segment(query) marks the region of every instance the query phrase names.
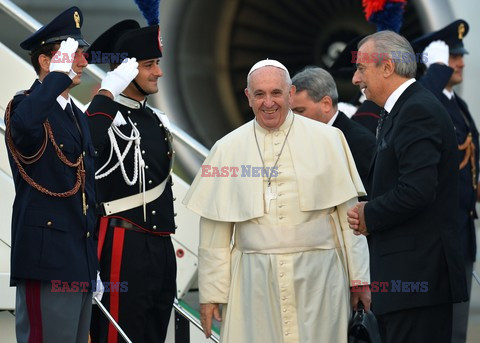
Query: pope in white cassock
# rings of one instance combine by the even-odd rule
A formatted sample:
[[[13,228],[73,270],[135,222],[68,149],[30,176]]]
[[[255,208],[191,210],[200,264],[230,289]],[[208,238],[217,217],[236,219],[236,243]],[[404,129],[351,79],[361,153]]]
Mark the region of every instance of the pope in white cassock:
[[[369,283],[369,259],[366,237],[354,235],[347,224],[347,209],[355,205],[359,196],[366,194],[348,146],[340,130],[295,114],[290,110],[291,98],[295,91],[287,69],[279,61],[265,59],[255,64],[249,72],[245,92],[255,115],[254,119],[225,136],[215,144],[183,201],[186,206],[200,215],[199,284],[202,325],[208,338],[211,333],[212,316],[220,321],[219,304],[223,304],[221,334],[221,341],[234,343],[329,342],[347,342],[347,329],[351,308],[361,300],[368,310],[370,303],[370,291],[351,292],[350,286]]]

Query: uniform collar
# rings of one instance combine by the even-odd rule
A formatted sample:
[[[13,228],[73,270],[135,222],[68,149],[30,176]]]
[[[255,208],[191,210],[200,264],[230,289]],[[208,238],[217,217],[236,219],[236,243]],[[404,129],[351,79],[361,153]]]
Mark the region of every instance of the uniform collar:
[[[134,109],[141,109],[139,108],[145,107],[147,99],[145,96],[145,99],[141,102],[133,99],[123,94],[121,94],[115,98],[115,101],[127,107]]]
[[[290,108],[289,111],[285,120],[282,124],[278,129],[270,130],[268,130],[260,126],[256,120],[257,119],[254,119],[254,123],[255,127],[258,132],[261,132],[266,135],[269,133],[277,131],[283,131],[285,134],[289,129],[294,115]]]
[[[452,91],[448,91],[447,89],[443,89],[443,93],[449,100],[453,100],[452,99],[454,96],[454,92]]]
[[[67,100],[61,95],[59,95],[56,100],[62,108],[64,111],[68,103],[72,104],[71,103],[71,99],[69,95]]]

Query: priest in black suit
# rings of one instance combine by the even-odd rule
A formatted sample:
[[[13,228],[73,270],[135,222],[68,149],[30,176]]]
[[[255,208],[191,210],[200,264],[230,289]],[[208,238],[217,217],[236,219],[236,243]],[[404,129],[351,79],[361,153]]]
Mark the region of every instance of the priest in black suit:
[[[457,235],[458,183],[457,145],[452,121],[442,105],[432,94],[415,81],[416,65],[413,49],[405,38],[393,32],[381,31],[367,37],[359,43],[357,69],[352,82],[364,89],[366,97],[385,109],[379,122],[377,144],[369,174],[370,201],[359,203],[348,211],[348,221],[355,234],[370,235],[370,256],[372,288],[380,286],[378,290],[372,289],[372,307],[378,317],[381,334],[386,342],[450,342],[452,333],[452,304],[468,299],[463,261]]]
[[[319,67],[307,67],[292,78],[292,82],[296,87],[296,93],[293,98],[292,105],[292,111],[311,119],[319,121],[337,128],[343,132],[352,153],[357,169],[368,194],[368,186],[366,182],[368,171],[375,146],[375,136],[359,123],[353,121],[342,112],[338,110],[338,94],[335,82],[329,72]]]

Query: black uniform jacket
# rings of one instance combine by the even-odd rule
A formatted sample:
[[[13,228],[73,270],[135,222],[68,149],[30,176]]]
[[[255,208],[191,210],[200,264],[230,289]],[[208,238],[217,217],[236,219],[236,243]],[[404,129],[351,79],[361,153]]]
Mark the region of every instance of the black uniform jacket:
[[[140,132],[140,142],[142,157],[145,162],[145,173],[146,191],[162,183],[168,175],[172,152],[169,146],[168,134],[163,124],[155,113],[146,105],[146,101],[142,103],[120,95],[121,104],[104,96],[101,102],[92,103],[87,111],[89,125],[97,157],[96,166],[97,170],[107,162],[111,151],[111,146],[107,131],[118,111],[127,124],[118,127],[126,136],[130,136],[133,124]],[[144,219],[143,206],[138,206],[129,210],[114,214],[113,217],[119,217],[135,224],[144,229],[167,234],[175,232],[173,197],[171,182],[169,181],[160,197],[146,205],[146,220]],[[97,180],[97,197],[98,203],[107,202],[139,193],[139,182],[132,186],[126,184],[120,168],[118,168],[107,176]],[[134,171],[133,144],[123,162],[127,176],[131,181]],[[121,152],[125,150],[127,142],[115,136]],[[113,152],[113,157],[106,170],[110,169],[119,160]]]
[[[11,112],[11,134],[18,151],[24,155],[30,156],[36,152],[45,140],[45,131],[43,125],[46,119],[50,124],[56,143],[67,159],[73,162],[82,154],[86,171],[85,192],[88,205],[87,215],[83,215],[82,190],[69,197],[56,197],[44,194],[31,186],[21,176],[9,150],[9,155],[16,193],[13,209],[11,263],[11,281],[14,285],[18,279],[56,280],[72,282],[89,282],[96,279],[96,272],[99,268],[93,238],[95,222],[94,165],[94,151],[85,115],[73,105],[79,128],[75,122],[75,118],[65,112],[55,99],[71,84],[71,79],[63,73],[50,72],[41,83],[37,80],[27,93],[15,96]],[[27,173],[34,181],[52,192],[66,192],[75,185],[77,169],[69,167],[60,161],[50,140],[43,154],[38,161],[24,166]]]
[[[369,175],[370,200],[365,207],[365,217],[367,229],[370,234],[371,277],[372,283],[387,282],[390,289],[386,292],[372,292],[372,304],[377,315],[399,310],[467,300],[465,273],[457,235],[458,183],[458,155],[455,134],[449,115],[437,99],[417,82],[407,88],[394,105],[380,132]]]
[[[471,162],[469,162],[460,170],[459,175],[459,223],[461,246],[461,250],[466,261],[475,261],[476,253],[476,243],[475,226],[474,221],[477,217],[476,208],[476,198],[477,192],[475,186],[478,181],[479,165],[479,135],[474,121],[465,102],[456,93],[452,100],[448,99],[443,91],[452,74],[453,69],[445,65],[433,64],[419,81],[424,87],[430,90],[445,107],[449,114],[454,124],[458,144],[462,145],[470,133],[475,147],[474,156],[475,174],[473,174]],[[465,158],[465,151],[458,150],[458,155],[459,163]]]

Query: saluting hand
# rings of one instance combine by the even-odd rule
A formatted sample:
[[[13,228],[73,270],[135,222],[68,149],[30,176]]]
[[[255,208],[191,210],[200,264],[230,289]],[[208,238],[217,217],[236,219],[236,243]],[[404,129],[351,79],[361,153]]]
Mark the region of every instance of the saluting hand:
[[[436,63],[440,63],[448,66],[449,56],[449,48],[445,41],[437,40],[432,42],[424,49],[422,59],[423,57],[423,61],[428,69],[432,64]]]
[[[110,92],[113,98],[119,95],[130,83],[138,74],[138,63],[136,58],[127,58],[118,66],[112,71],[108,72],[106,76],[103,80],[101,84],[100,91],[104,90]]]
[[[78,42],[70,37],[66,40],[62,41],[59,49],[52,58],[50,62],[49,69],[50,72],[58,72],[69,73],[71,69],[73,63],[75,59],[75,55],[78,48]]]

